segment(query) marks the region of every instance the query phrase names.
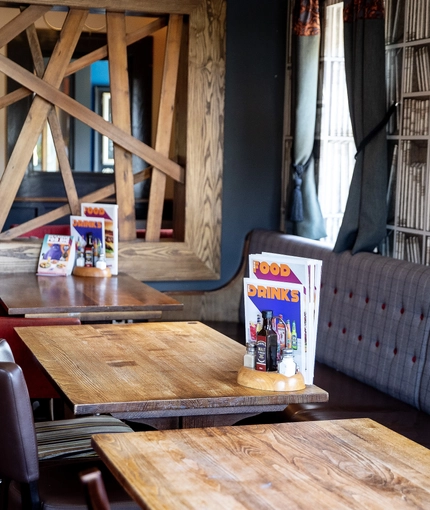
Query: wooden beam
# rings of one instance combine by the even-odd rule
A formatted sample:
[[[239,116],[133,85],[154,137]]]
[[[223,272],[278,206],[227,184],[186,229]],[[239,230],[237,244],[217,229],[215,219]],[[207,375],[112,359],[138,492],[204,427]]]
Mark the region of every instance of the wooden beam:
[[[169,156],[172,133],[175,101],[177,85],[179,61],[181,43],[182,21],[182,16],[178,15],[171,15],[168,27],[161,93],[155,148],[158,152],[166,156]],[[159,241],[162,222],[162,215],[164,203],[166,183],[166,175],[157,168],[152,171],[147,224],[146,241]]]
[[[55,109],[52,107],[48,114],[48,119],[58,159],[66,194],[72,214],[76,215],[80,215],[80,204],[66,148],[59,120]],[[45,71],[45,65],[35,25],[33,24],[27,30],[27,35],[35,69],[38,76],[42,78]]]
[[[8,43],[25,30],[47,12],[51,9],[50,5],[45,6],[39,5],[31,5],[24,10],[0,29],[0,48],[4,47]]]
[[[0,229],[2,229],[10,210],[24,175],[41,130],[52,107],[50,103],[36,96],[33,101],[26,119],[13,151],[0,182],[0,202],[3,206],[0,210]],[[82,10],[71,10],[68,14],[62,32],[62,36],[58,41],[45,72],[43,83],[49,84],[55,90],[59,87],[78,40],[86,19],[88,11]]]
[[[107,13],[106,17],[111,97],[112,123],[131,136],[130,100],[127,64],[126,33],[125,17],[123,13]],[[118,212],[119,241],[130,241],[136,238],[135,201],[131,154],[115,142],[114,147],[114,161],[116,193]]]
[[[118,11],[119,8],[124,11],[129,11],[141,12],[154,15],[166,13],[183,14],[190,14],[202,3],[201,0],[121,0],[120,6],[118,0],[91,0],[91,9],[95,12],[104,12],[105,10]],[[56,7],[64,5],[72,8],[78,8],[83,9],[87,8],[89,4],[88,0],[75,0],[67,1],[59,0],[55,2]],[[32,3],[38,5],[47,5],[51,6],[50,0],[32,0]],[[7,4],[14,4],[21,5],[23,0],[8,0]]]
[[[66,71],[65,76],[68,76],[106,57],[108,53],[107,44],[79,58],[74,61],[70,62]],[[161,17],[146,25],[126,35],[126,42],[127,46],[136,42],[143,38],[151,35],[167,25],[165,17]],[[24,87],[22,87],[0,98],[0,109],[8,106],[33,93],[32,91]]]
[[[101,117],[92,111],[43,80],[41,80],[0,53],[0,71],[24,86],[32,90],[43,99],[59,107],[68,113],[104,135],[147,162],[163,171],[173,179],[180,182],[184,182],[184,170],[176,163],[163,156],[147,145],[131,136],[105,120]]]
[[[0,233],[0,240],[11,240],[16,238],[29,231],[48,224],[65,216],[71,214],[71,209],[69,204],[67,204],[49,212],[39,216],[6,231]],[[88,194],[80,199],[83,202],[98,202],[107,198],[115,194],[115,185],[113,183]],[[146,169],[145,169],[133,174],[134,184],[141,182],[146,178]],[[50,201],[49,197],[46,201]]]

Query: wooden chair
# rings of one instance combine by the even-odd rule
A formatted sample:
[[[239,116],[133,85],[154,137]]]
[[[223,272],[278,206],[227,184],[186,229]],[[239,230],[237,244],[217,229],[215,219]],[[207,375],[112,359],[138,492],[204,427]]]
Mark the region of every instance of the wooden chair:
[[[95,466],[102,471],[108,496],[112,509],[126,510],[139,508],[129,497],[99,459],[74,461],[68,459],[51,462],[39,462],[36,435],[29,396],[22,370],[17,364],[8,361],[0,363],[0,407],[2,411],[2,418],[0,422],[0,476],[4,489],[3,506],[5,510],[19,509],[38,510],[45,508],[52,510],[87,510],[85,496],[80,480],[79,473]]]
[[[80,475],[81,482],[83,483],[84,487],[88,510],[109,510],[111,509],[100,470],[96,468],[91,468],[91,469],[81,472]]]

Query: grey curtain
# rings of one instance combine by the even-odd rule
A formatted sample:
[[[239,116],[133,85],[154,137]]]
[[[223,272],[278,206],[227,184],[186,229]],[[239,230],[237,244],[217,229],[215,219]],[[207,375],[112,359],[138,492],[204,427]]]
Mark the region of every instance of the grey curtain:
[[[384,19],[384,9],[383,0],[344,0],[344,22],[345,66],[349,105],[354,137],[358,152],[343,220],[334,249],[335,253],[350,250],[354,253],[374,250],[386,235],[387,208],[386,203],[387,181],[387,152],[386,135],[383,121],[386,116]]]
[[[319,239],[326,236],[324,222],[321,212],[316,190],[313,151],[315,133],[320,37],[320,24],[318,0],[296,0],[294,12],[294,36],[295,58],[294,66],[295,86],[295,115],[294,138],[292,162],[293,193],[291,203],[290,219],[294,226],[294,232],[298,235],[313,239]]]

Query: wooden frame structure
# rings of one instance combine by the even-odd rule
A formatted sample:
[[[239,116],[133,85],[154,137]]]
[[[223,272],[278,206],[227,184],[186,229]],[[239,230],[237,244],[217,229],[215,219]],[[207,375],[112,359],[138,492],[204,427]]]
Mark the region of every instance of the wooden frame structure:
[[[0,47],[4,46],[18,34],[26,29],[31,48],[36,74],[31,74],[0,53],[0,71],[21,84],[22,88],[0,99],[0,107],[6,106],[19,97],[35,93],[30,112],[0,181],[0,227],[3,227],[44,122],[49,121],[54,138],[61,171],[67,194],[68,204],[11,230],[0,233],[0,273],[35,271],[41,243],[15,238],[21,234],[69,214],[78,214],[81,201],[100,201],[115,193],[120,212],[120,243],[119,262],[120,270],[142,280],[183,280],[218,279],[220,271],[221,208],[225,56],[225,0],[125,0],[119,5],[115,0],[79,0],[57,1],[54,5],[69,9],[58,43],[45,70],[34,22],[53,7],[53,3],[43,0],[32,0],[31,4],[0,30]],[[155,147],[151,148],[131,136],[126,61],[126,46],[167,24],[167,39]],[[78,198],[54,106],[59,107],[114,141],[115,185],[100,189],[84,197]],[[109,60],[112,101],[112,123],[107,122],[59,90],[62,78],[107,55]],[[144,175],[132,173],[130,154],[137,155],[153,166],[146,235],[146,241],[136,240],[133,187]],[[160,242],[161,218],[167,175],[175,179],[175,200],[184,202],[185,220],[174,228],[183,231],[183,241]],[[72,62],[71,56],[89,12],[106,13],[107,46]],[[124,17],[131,14],[155,17],[154,21],[137,32],[126,33]],[[188,49],[186,73],[181,65],[184,49]],[[17,7],[21,2],[12,0],[0,6]],[[176,132],[174,143],[171,135]]]

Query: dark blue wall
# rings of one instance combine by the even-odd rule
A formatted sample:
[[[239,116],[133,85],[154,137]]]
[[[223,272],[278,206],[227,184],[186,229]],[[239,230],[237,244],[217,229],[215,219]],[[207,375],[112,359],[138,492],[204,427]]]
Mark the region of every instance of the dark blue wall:
[[[232,278],[239,266],[245,235],[254,228],[280,229],[280,213],[284,90],[287,0],[227,0],[226,90],[225,99],[225,124],[222,214],[221,279],[217,281],[165,282],[149,282],[159,290],[207,290],[219,287]]]

